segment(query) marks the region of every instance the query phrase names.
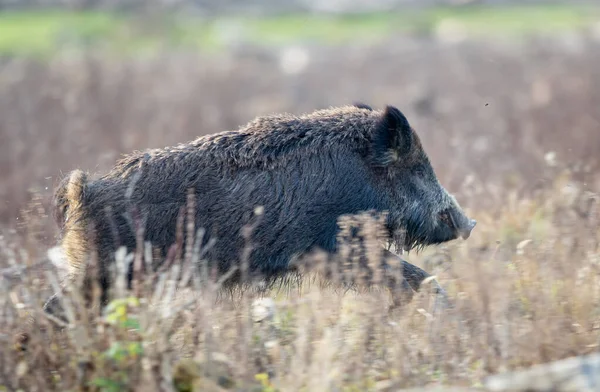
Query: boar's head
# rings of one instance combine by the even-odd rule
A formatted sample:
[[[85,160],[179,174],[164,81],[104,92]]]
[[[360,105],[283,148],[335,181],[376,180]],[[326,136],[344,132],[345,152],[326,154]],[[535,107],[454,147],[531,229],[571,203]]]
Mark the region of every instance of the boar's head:
[[[377,188],[383,196],[385,208],[389,213],[388,220],[388,229],[390,236],[401,249],[408,250],[449,241],[459,238],[467,239],[477,222],[467,217],[454,197],[446,191],[439,181],[422,146],[419,138],[403,114],[395,107],[387,106],[376,122],[372,135],[370,156]]]

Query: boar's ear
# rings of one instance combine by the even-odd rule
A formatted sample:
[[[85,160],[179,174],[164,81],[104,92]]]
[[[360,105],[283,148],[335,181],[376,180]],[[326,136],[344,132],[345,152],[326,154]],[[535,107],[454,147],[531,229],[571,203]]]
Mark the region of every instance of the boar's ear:
[[[374,162],[378,165],[385,166],[399,159],[399,157],[409,152],[412,145],[412,129],[406,118],[401,111],[392,106],[386,106],[385,110],[378,122],[374,131],[372,143],[373,143]]]

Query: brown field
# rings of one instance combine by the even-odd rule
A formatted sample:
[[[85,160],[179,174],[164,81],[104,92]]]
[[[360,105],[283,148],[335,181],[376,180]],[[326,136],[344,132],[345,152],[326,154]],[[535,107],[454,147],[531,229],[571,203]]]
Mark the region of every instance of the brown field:
[[[280,61],[280,52],[252,47],[214,55],[165,52],[145,58],[112,58],[101,53],[61,53],[48,62],[6,58],[0,66],[0,223],[0,391],[134,390],[383,391],[426,385],[480,386],[487,375],[599,350],[600,335],[600,42],[584,34],[510,42],[470,40],[455,44],[397,37],[380,46],[307,47],[307,62],[299,73],[291,73]],[[479,223],[470,238],[404,256],[436,275],[451,296],[455,308],[436,314],[429,294],[421,293],[405,308],[388,311],[388,293],[380,290],[344,290],[306,279],[298,286],[295,281],[268,293],[276,308],[258,321],[255,291],[233,299],[208,284],[193,292],[175,293],[179,266],[162,274],[154,285],[144,286],[137,299],[122,291],[103,319],[96,319],[82,309],[76,291],[65,296],[72,318],[62,333],[49,329],[55,324],[39,311],[55,278],[45,253],[54,244],[55,228],[49,212],[49,198],[60,176],[76,167],[95,173],[105,172],[123,152],[184,142],[202,134],[237,128],[257,115],[285,111],[299,113],[360,100],[378,108],[391,103],[404,111],[420,135],[440,180]],[[19,350],[18,332],[28,332],[27,351]],[[301,68],[302,57],[290,60]]]

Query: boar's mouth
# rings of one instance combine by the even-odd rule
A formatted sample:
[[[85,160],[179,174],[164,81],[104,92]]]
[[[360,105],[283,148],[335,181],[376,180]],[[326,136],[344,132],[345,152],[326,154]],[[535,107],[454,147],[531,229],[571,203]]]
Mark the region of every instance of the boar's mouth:
[[[469,238],[471,233],[477,222],[467,217],[459,211],[449,207],[438,214],[439,223],[433,227],[429,227],[425,220],[419,220],[418,225],[413,222],[405,222],[402,224],[393,225],[388,226],[389,238],[390,242],[395,245],[397,252],[417,250],[415,251],[423,250],[426,246],[451,241],[458,238],[465,240]]]

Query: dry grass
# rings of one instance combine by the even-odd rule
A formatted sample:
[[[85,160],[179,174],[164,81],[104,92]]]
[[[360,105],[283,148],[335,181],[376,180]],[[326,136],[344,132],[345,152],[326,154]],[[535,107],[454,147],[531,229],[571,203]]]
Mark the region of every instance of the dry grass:
[[[138,296],[118,289],[111,305],[100,319],[84,309],[77,291],[65,295],[69,321],[61,333],[53,329],[53,322],[40,313],[40,306],[48,292],[40,282],[56,280],[53,273],[41,273],[42,265],[32,265],[37,250],[16,239],[3,238],[1,319],[2,383],[9,390],[75,390],[92,381],[101,390],[173,390],[172,376],[209,385],[213,379],[201,375],[212,359],[222,382],[233,382],[239,390],[248,390],[256,375],[267,374],[273,389],[283,390],[388,390],[392,388],[438,383],[467,386],[476,385],[488,374],[597,350],[600,334],[600,278],[598,267],[600,255],[600,198],[571,182],[570,173],[557,172],[552,186],[530,199],[509,198],[498,210],[472,212],[480,221],[469,242],[455,243],[408,258],[436,273],[441,284],[448,290],[455,307],[440,313],[433,312],[431,297],[423,292],[404,308],[388,310],[389,296],[385,290],[345,290],[339,285],[320,285],[309,279],[263,293],[267,301],[252,305],[255,299],[264,297],[252,290],[241,293],[219,292],[211,281],[197,280],[191,290],[175,291],[189,264],[177,265],[141,287]],[[28,332],[28,351],[21,352],[14,333]]]
[[[16,206],[23,206],[28,185],[74,166],[106,168],[121,151],[183,141],[193,134],[232,128],[259,113],[287,110],[298,112],[359,99],[377,106],[393,102],[413,116],[442,181],[460,194],[460,202],[479,222],[470,239],[404,256],[436,275],[456,306],[437,314],[431,297],[423,291],[402,309],[388,310],[389,296],[385,290],[344,290],[338,285],[320,285],[308,278],[267,292],[222,293],[210,280],[193,280],[192,290],[174,290],[190,259],[142,285],[138,296],[121,289],[100,318],[82,308],[77,289],[64,296],[70,320],[62,330],[39,309],[58,279],[45,254],[54,232],[47,220],[47,191],[33,198],[19,217],[20,224],[9,223],[0,240],[0,388],[13,391],[120,390],[193,390],[380,391],[439,383],[475,387],[489,374],[598,350],[600,335],[600,180],[594,159],[600,148],[598,114],[600,74],[597,68],[598,44],[588,41],[583,52],[570,54],[555,43],[539,43],[524,49],[469,43],[457,47],[427,46],[411,49],[410,45],[384,48],[330,50],[331,57],[319,57],[298,77],[286,76],[268,54],[263,59],[239,57],[235,62],[174,56],[126,63],[94,58],[44,64],[7,63],[0,72],[0,123],[6,143],[0,144],[3,155],[3,195],[11,204],[2,211],[8,223]],[[27,351],[20,351],[19,332],[28,332]],[[433,58],[444,62],[438,65],[423,60]],[[558,159],[546,152],[556,150]]]

